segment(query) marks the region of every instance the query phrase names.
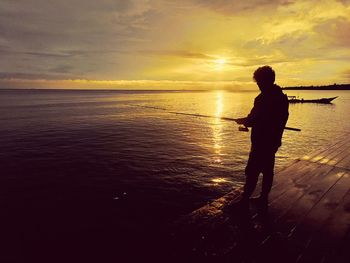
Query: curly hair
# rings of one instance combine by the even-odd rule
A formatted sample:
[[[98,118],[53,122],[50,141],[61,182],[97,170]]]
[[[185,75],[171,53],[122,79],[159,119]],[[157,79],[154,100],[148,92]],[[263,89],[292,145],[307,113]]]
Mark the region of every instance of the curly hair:
[[[257,83],[260,82],[260,83],[273,84],[275,81],[275,72],[271,67],[266,65],[266,66],[259,67],[254,73],[253,78]]]

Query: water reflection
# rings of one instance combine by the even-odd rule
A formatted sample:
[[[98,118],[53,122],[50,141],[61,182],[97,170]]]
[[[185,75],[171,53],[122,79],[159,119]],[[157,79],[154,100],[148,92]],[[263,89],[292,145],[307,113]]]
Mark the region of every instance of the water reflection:
[[[213,183],[218,183],[216,184],[221,183],[229,182],[227,179],[223,178],[215,178],[211,180]]]
[[[212,124],[213,136],[213,140],[214,146],[213,144],[214,152],[214,156],[213,161],[216,163],[221,163],[222,161],[221,157],[222,153],[221,151],[222,147],[222,130],[223,126],[221,120],[217,118],[216,120],[215,118],[213,125]],[[216,108],[215,115],[216,117],[220,117],[222,116],[223,108],[223,93],[221,92],[217,92],[216,97]]]

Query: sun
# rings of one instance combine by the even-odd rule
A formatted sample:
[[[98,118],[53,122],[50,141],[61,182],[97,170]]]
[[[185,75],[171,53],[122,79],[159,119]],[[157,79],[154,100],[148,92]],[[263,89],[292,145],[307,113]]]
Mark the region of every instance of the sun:
[[[224,65],[226,63],[226,59],[222,58],[215,60],[215,63],[219,65]]]
[[[214,63],[214,68],[217,70],[223,70],[225,66],[227,61],[226,60],[225,58],[219,58],[213,61]]]

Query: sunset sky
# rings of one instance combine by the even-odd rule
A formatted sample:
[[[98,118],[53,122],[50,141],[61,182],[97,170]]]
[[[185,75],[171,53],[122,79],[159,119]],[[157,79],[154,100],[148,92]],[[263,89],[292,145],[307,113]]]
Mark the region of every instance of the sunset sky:
[[[0,0],[0,88],[44,88],[182,88],[207,88],[211,89],[222,88],[236,89],[253,87],[252,72],[259,66],[269,64],[275,69],[278,83],[282,86],[301,85],[314,85],[350,82],[350,0],[261,0],[243,1],[221,0],[97,0]]]

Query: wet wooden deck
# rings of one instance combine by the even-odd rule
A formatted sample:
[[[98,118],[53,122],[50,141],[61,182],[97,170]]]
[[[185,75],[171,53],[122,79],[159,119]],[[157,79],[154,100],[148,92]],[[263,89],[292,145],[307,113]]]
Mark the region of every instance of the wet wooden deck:
[[[314,152],[294,161],[288,166],[276,173],[274,184],[269,200],[268,214],[259,214],[258,209],[251,203],[250,213],[244,215],[240,212],[232,210],[228,212],[224,208],[239,197],[242,189],[236,189],[219,199],[193,212],[176,223],[172,233],[173,248],[172,253],[174,259],[191,262],[290,262],[350,262],[350,133],[343,136],[327,147]]]

